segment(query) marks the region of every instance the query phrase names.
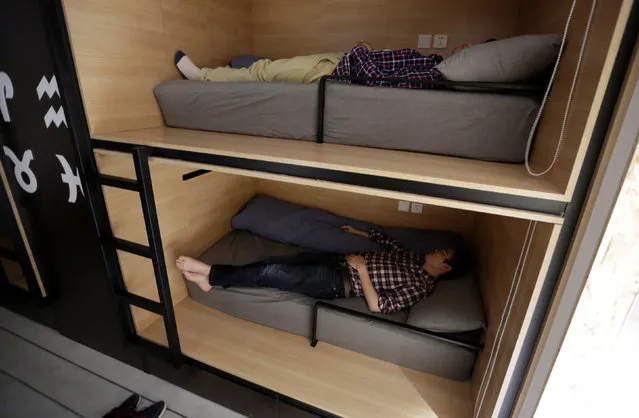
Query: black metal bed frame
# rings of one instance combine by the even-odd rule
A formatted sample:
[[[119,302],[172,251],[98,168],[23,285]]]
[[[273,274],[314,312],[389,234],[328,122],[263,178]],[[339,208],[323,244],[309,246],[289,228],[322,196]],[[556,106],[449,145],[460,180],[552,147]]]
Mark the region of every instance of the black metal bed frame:
[[[333,312],[338,312],[352,316],[410,331],[422,336],[468,349],[472,351],[481,351],[483,348],[483,344],[479,344],[467,341],[452,333],[443,333],[431,331],[404,323],[396,322],[380,316],[372,315],[320,300],[314,303],[314,310],[312,322],[312,329],[310,345],[314,348],[318,341],[318,329],[319,311],[322,309]]]
[[[604,103],[596,124],[596,136],[590,143],[573,199],[570,203],[536,198],[528,198],[492,192],[423,183],[285,164],[275,163],[153,147],[142,147],[110,141],[91,139],[81,96],[61,0],[51,1],[41,0],[43,11],[47,15],[51,42],[62,86],[61,92],[67,108],[69,127],[76,139],[77,155],[87,186],[87,197],[92,208],[108,274],[123,322],[122,328],[131,341],[148,346],[152,350],[167,354],[174,364],[190,364],[318,415],[333,418],[335,415],[186,356],[181,352],[166,272],[161,266],[164,262],[149,172],[148,160],[150,156],[189,161],[331,181],[421,194],[430,196],[554,214],[565,217],[561,233],[547,274],[546,283],[553,288],[561,272],[562,262],[566,256],[591,179],[594,172],[607,127],[612,117],[615,105],[632,52],[638,28],[628,25],[624,34],[621,51],[616,60]],[[149,247],[113,237],[101,185],[119,187],[141,193],[141,203],[147,207],[144,211],[145,223],[149,237]],[[127,292],[118,261],[116,248],[152,259],[161,301],[159,303]],[[99,174],[93,149],[107,149],[135,154],[137,181]],[[130,304],[164,316],[168,347],[146,340],[137,335],[131,314]],[[536,309],[530,332],[539,332],[544,316],[544,309]],[[515,371],[509,391],[519,388],[523,382],[525,369]],[[323,119],[326,89],[326,84],[332,77],[320,81],[321,93],[318,98]],[[492,88],[518,93],[505,85],[461,85],[456,83],[455,87]],[[498,415],[510,414],[514,398],[510,392]],[[532,353],[528,350],[518,362],[525,366]],[[551,293],[546,293],[538,306],[546,304],[550,301]],[[518,90],[523,94],[531,94],[539,88]],[[637,18],[638,6],[634,4],[631,15]],[[317,341],[316,321],[313,340]],[[326,308],[320,303],[315,309]],[[200,169],[194,175],[205,174]],[[323,122],[317,129],[323,129]]]

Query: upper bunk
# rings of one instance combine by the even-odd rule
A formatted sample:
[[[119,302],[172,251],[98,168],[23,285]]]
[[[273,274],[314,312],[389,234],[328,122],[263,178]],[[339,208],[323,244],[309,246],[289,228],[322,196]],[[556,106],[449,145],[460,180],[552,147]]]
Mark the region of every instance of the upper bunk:
[[[561,214],[565,203],[570,201],[601,107],[632,2],[628,0],[617,0],[595,10],[567,122],[565,138],[558,152],[556,164],[543,176],[530,176],[524,164],[502,163],[439,155],[205,131],[166,127],[152,90],[162,82],[180,78],[171,58],[176,49],[186,49],[194,60],[211,67],[226,65],[232,57],[245,53],[276,58],[326,51],[348,50],[356,40],[365,39],[380,48],[414,47],[419,32],[439,31],[450,34],[447,49],[421,49],[423,53],[447,54],[454,45],[532,33],[562,33],[572,0],[533,2],[493,0],[470,6],[459,0],[433,6],[429,1],[376,2],[374,7],[358,1],[343,2],[338,9],[322,2],[200,0],[119,4],[101,1],[64,0],[64,5],[77,72],[94,147],[121,150],[137,146],[153,147],[161,157],[183,159],[363,185],[384,183],[383,188],[414,188],[424,194]],[[578,2],[568,36],[564,55],[532,148],[530,162],[535,171],[543,171],[553,160],[590,9],[590,2]]]

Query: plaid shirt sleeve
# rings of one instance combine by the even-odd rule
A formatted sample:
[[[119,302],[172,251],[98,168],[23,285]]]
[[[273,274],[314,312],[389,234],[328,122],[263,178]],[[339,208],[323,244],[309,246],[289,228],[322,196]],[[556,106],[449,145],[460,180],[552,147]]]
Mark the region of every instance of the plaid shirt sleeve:
[[[422,286],[412,285],[407,285],[379,294],[378,304],[381,312],[387,314],[406,309],[414,305],[426,297],[429,293],[428,288]]]
[[[397,241],[389,237],[385,234],[380,231],[373,229],[369,229],[369,239],[378,244],[384,248],[391,253],[396,252],[405,251],[404,247]]]

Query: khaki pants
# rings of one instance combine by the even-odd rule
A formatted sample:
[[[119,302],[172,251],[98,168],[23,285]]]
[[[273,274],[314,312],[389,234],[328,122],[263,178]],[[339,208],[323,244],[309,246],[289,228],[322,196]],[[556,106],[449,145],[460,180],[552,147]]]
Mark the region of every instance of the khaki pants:
[[[332,74],[336,66],[343,57],[344,53],[330,53],[296,57],[288,59],[271,60],[267,59],[259,60],[248,68],[234,69],[228,67],[210,68],[202,68],[198,76],[202,80],[218,82],[229,81],[249,81],[282,82],[309,83],[317,82],[323,76]]]

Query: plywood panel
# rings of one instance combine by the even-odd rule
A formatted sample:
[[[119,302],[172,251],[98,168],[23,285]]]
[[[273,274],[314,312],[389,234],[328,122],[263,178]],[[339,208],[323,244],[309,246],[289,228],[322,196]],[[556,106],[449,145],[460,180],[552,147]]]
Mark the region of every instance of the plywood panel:
[[[254,0],[251,17],[253,40],[253,49],[256,54],[272,58],[278,58],[322,52],[342,51],[346,52],[360,39],[368,40],[377,48],[416,48],[418,33],[444,33],[449,35],[449,48],[436,50],[421,50],[426,53],[436,52],[447,55],[454,45],[470,42],[481,42],[489,38],[499,38],[513,35],[518,5],[511,0],[486,0],[479,2],[471,0],[453,0],[446,2],[430,0]]]
[[[240,50],[248,48],[248,30],[244,22],[248,15],[248,3],[244,0],[140,0],[133,1],[117,0],[64,0],[64,6],[82,94],[91,132],[131,129],[163,125],[162,118],[153,94],[153,89],[158,83],[178,77],[172,58],[176,49],[183,49],[192,55],[200,64],[213,66],[225,63]]]
[[[513,360],[521,348],[521,338],[528,324],[529,319],[545,276],[550,259],[560,228],[553,225],[505,218],[487,215],[478,215],[475,227],[474,253],[477,264],[477,274],[488,323],[488,327],[484,349],[478,358],[472,378],[472,387],[474,402],[480,417],[489,417],[503,394],[504,386],[508,382]],[[516,274],[520,269],[522,274],[519,285],[512,286],[516,281]],[[512,288],[513,296],[512,309],[506,305]],[[499,329],[505,308],[507,322]],[[519,262],[522,250],[529,245],[528,251]],[[526,236],[529,230],[531,235],[530,244],[526,243]]]
[[[242,378],[343,417],[354,418],[468,418],[471,414],[469,382],[454,381],[408,369],[321,342],[314,348],[310,347],[308,339],[230,316],[187,298],[178,304],[175,310],[178,330],[183,354]],[[162,323],[158,322],[141,332],[141,336],[161,344],[167,344]]]
[[[563,217],[525,210],[511,209],[489,205],[428,196],[419,194],[395,191],[347,184],[278,174],[206,164],[154,157],[153,159],[167,164],[196,169],[203,169],[217,172],[273,181],[334,191],[338,191],[363,196],[371,196],[394,200],[404,200],[442,208],[457,209],[479,213],[486,213],[522,219],[527,219],[557,224],[563,224]]]
[[[11,285],[16,286],[24,290],[29,291],[28,284],[22,270],[20,264],[12,260],[1,258],[0,261],[5,272],[8,280]]]
[[[257,160],[328,169],[458,187],[558,200],[563,200],[563,196],[554,185],[545,179],[530,177],[521,165],[496,163],[435,155],[331,144],[321,144],[290,140],[213,132],[208,132],[162,127],[94,135],[94,138],[127,143],[198,152]]]
[[[6,192],[7,197],[20,237],[23,241],[24,248],[34,274],[39,289],[28,289],[32,292],[38,292],[41,296],[46,297],[47,293],[40,272],[36,263],[32,249],[20,216],[16,202],[11,190],[3,165],[0,163],[0,187],[3,187]],[[14,266],[9,267],[16,272],[11,274],[15,277],[19,275],[24,278],[22,270],[20,266],[20,273],[18,273]],[[13,283],[17,285],[28,287],[21,279],[16,279]],[[16,247],[12,244],[6,248],[14,248]]]
[[[461,210],[432,206],[424,206],[422,214],[417,214],[398,211],[398,204],[397,200],[306,186],[265,180],[260,180],[258,184],[258,192],[303,205],[321,208],[342,216],[350,217],[384,226],[395,227],[406,227],[455,231],[466,237],[470,237],[476,213]]]
[[[597,6],[569,116],[565,139],[556,165],[547,176],[557,186],[565,190],[570,198],[589,141],[596,115],[600,105],[630,5],[633,1],[619,0],[612,0]],[[539,127],[532,154],[533,167],[538,171],[546,169],[551,162],[559,139],[563,117],[578,58],[592,1],[579,1],[577,5],[569,34],[565,52],[557,76],[555,84]],[[544,0],[539,2],[522,2],[517,28],[519,34],[536,33],[562,33],[572,0],[564,0],[558,1]]]
[[[253,179],[217,173],[211,173],[183,182],[182,175],[192,170],[178,166],[151,162],[150,166],[157,211],[173,303],[177,303],[187,295],[182,275],[173,263],[179,255],[197,256],[231,229],[230,219],[255,193],[255,183]],[[138,193],[109,187],[103,187],[108,212],[114,236],[143,244],[148,244],[142,210]],[[159,300],[151,262],[136,255],[119,253],[119,259],[128,290],[145,297]],[[96,155],[96,159],[101,173],[131,178],[135,178],[131,155],[108,153]],[[153,319],[149,312],[137,310],[133,315],[138,328],[148,325]]]

